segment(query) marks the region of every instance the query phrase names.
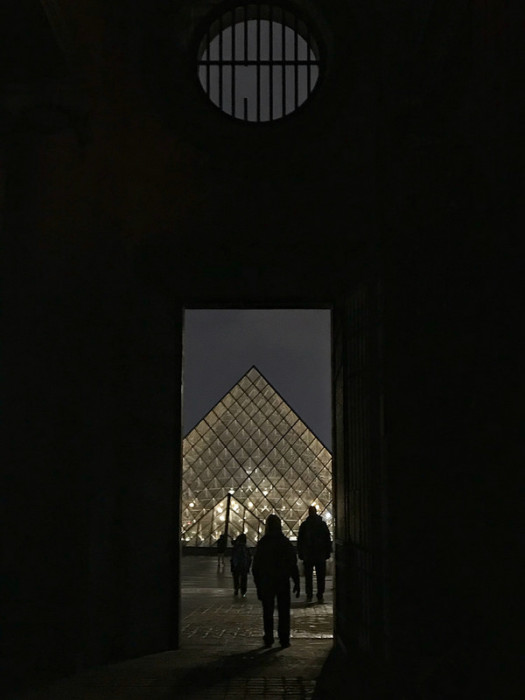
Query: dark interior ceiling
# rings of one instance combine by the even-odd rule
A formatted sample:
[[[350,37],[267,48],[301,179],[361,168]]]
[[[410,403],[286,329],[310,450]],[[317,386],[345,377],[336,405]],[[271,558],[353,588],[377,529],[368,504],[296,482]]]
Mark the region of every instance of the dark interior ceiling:
[[[172,30],[184,12],[191,17],[196,3],[191,0],[111,0],[4,0],[0,5],[0,60],[1,102],[11,116],[25,110],[24,123],[57,129],[73,124],[82,143],[90,138],[89,130],[111,114],[110,122],[136,120],[139,146],[147,125],[153,135],[151,149],[119,148],[119,158],[129,157],[132,168],[126,161],[126,188],[136,175],[138,194],[144,190],[140,169],[151,163],[151,180],[157,182],[156,192],[170,191],[168,213],[155,230],[171,239],[172,223],[186,204],[175,207],[176,194],[169,189],[172,176],[153,179],[160,170],[151,153],[172,148],[174,163],[181,153],[188,154],[183,183],[193,180],[199,184],[191,189],[206,202],[206,208],[195,206],[191,227],[198,221],[200,230],[212,229],[232,190],[242,193],[231,205],[233,224],[223,233],[222,244],[242,230],[255,196],[264,184],[267,199],[277,204],[261,215],[261,231],[281,225],[299,250],[305,243],[304,227],[312,233],[310,245],[322,245],[318,230],[337,230],[336,242],[345,237],[345,247],[366,217],[368,182],[382,177],[386,195],[396,202],[396,191],[410,191],[415,202],[431,200],[448,178],[450,153],[467,194],[478,171],[492,177],[492,169],[480,167],[487,158],[489,134],[498,148],[499,104],[508,110],[506,129],[519,122],[510,120],[510,78],[503,84],[484,44],[494,46],[497,24],[476,29],[481,38],[468,34],[477,20],[486,22],[498,0],[489,0],[483,5],[467,0],[368,0],[365,12],[356,0],[296,0],[297,4],[318,5],[330,19],[339,55],[320,109],[309,108],[308,118],[292,120],[270,133],[242,132],[196,102],[189,106],[190,86],[182,50],[177,54]],[[310,206],[303,229],[294,216],[306,200]],[[273,210],[289,212],[288,220],[277,219]],[[115,148],[123,131],[116,129],[111,144]],[[354,215],[357,225],[338,226]],[[278,168],[274,167],[274,153],[283,155]],[[377,151],[380,164],[376,169],[371,154]],[[144,231],[153,228],[144,213]],[[153,211],[143,202],[138,212]],[[434,165],[419,170],[419,161]],[[127,212],[129,196],[122,194]],[[353,244],[362,245],[357,232]],[[501,101],[492,99],[498,89]],[[353,54],[352,39],[359,45]],[[122,182],[120,171],[114,180]],[[355,35],[349,36],[350,23]],[[301,178],[290,177],[300,171]]]
[[[65,58],[55,38],[41,3],[34,0],[3,0],[0,7],[0,25],[2,29],[0,45],[0,80],[3,85],[18,85],[22,83],[29,84],[42,81],[53,81],[62,79],[69,74]]]
[[[129,31],[129,26],[133,19],[150,15],[162,17],[166,14],[165,3],[160,3],[155,0],[129,0],[122,2],[115,0],[107,5],[88,0],[72,3],[61,0],[3,0],[0,9],[0,25],[2,29],[0,48],[0,79],[3,84],[24,83],[62,78],[68,73],[67,63],[59,44],[73,43],[73,37],[84,32],[78,30],[78,25],[89,25],[93,16],[102,15],[113,25],[113,33]],[[422,40],[429,17],[442,17],[452,33],[453,27],[458,25],[453,20],[464,12],[466,4],[465,0],[446,1],[437,4],[432,0],[396,0],[375,0],[373,3],[376,17],[391,28],[396,27],[395,33],[391,31],[389,43],[401,50],[401,45],[413,44]],[[346,0],[341,0],[331,4],[344,12],[355,4]],[[180,1],[171,3],[170,13],[189,3]]]

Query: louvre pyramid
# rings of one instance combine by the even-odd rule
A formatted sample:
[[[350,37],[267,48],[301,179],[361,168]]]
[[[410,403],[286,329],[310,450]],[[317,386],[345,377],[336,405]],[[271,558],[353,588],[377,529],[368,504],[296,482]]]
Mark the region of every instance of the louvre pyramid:
[[[234,537],[245,531],[249,544],[254,545],[263,531],[265,518],[273,512],[281,517],[284,534],[295,540],[300,523],[307,515],[308,506],[314,504],[332,530],[332,499],[331,454],[327,449],[254,366],[239,381],[188,434],[183,442],[182,540],[185,546],[212,546],[225,527],[226,518],[229,522],[228,533]]]

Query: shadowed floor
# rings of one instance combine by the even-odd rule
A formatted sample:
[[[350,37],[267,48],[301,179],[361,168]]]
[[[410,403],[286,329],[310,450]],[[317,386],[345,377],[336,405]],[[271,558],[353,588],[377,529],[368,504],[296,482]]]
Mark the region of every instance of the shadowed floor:
[[[182,700],[265,698],[310,699],[314,694],[316,681],[332,647],[332,604],[333,596],[332,577],[327,577],[325,603],[306,604],[303,578],[301,598],[292,602],[291,646],[283,650],[277,644],[269,650],[262,646],[262,612],[251,577],[246,598],[234,598],[228,559],[224,571],[218,571],[215,557],[189,556],[183,559],[181,648],[90,670],[64,679],[52,685],[17,696],[26,700],[115,700],[119,699]]]

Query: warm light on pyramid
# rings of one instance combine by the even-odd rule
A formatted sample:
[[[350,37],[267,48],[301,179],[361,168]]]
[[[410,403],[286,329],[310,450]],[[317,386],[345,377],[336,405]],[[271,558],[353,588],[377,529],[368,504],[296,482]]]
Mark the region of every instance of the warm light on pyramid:
[[[228,533],[234,537],[245,531],[250,544],[255,544],[264,530],[264,519],[274,511],[282,520],[284,534],[295,540],[300,523],[307,515],[308,506],[314,503],[331,530],[333,526],[332,505],[332,457],[328,450],[256,368],[252,367],[183,440],[182,541],[187,546],[212,546],[228,524]]]

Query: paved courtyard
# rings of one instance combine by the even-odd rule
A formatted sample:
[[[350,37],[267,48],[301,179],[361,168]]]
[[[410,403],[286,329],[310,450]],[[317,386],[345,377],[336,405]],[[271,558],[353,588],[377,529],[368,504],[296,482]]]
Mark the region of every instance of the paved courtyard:
[[[186,556],[183,561],[181,648],[83,672],[46,687],[18,696],[24,700],[147,700],[232,700],[242,698],[285,698],[289,700],[307,700],[313,697],[317,678],[332,646],[333,615],[332,611],[333,593],[332,578],[328,576],[324,604],[305,602],[304,579],[301,579],[301,597],[292,601],[291,646],[283,650],[277,644],[269,650],[262,646],[262,614],[251,577],[246,598],[234,597],[228,559],[224,571],[218,571],[215,556]]]
[[[262,620],[261,605],[256,596],[253,580],[250,575],[246,598],[233,596],[232,580],[227,561],[225,569],[218,571],[214,557],[188,557],[183,560],[182,633],[182,640],[201,639],[215,639],[217,643],[224,637],[224,644],[230,644],[233,639],[244,638],[247,646],[259,642],[262,638]],[[292,597],[292,607],[291,636],[292,640],[331,640],[333,636],[333,625],[332,604],[333,600],[332,577],[327,578],[324,604],[315,603],[305,604],[304,579],[301,579],[301,598]]]

